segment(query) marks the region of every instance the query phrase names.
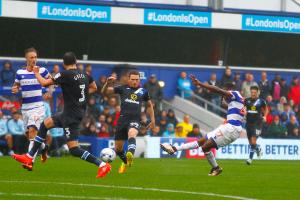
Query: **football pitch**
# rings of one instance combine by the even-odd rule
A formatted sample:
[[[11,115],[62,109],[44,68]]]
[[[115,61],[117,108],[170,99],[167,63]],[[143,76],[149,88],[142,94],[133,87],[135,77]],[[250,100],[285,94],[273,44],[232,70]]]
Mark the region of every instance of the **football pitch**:
[[[252,166],[247,166],[243,160],[219,160],[219,164],[223,167],[223,172],[219,177],[207,177],[210,168],[206,160],[180,159],[136,159],[133,166],[127,170],[126,174],[118,174],[117,171],[120,161],[118,160],[112,163],[113,171],[102,179],[95,179],[97,167],[72,157],[54,158],[50,158],[44,165],[37,161],[34,167],[34,171],[28,172],[21,168],[20,164],[9,157],[0,157],[0,200],[14,199],[30,200],[53,199],[114,200],[141,199],[179,199],[183,200],[190,199],[240,199],[244,200],[257,199],[300,199],[300,161],[255,161]]]

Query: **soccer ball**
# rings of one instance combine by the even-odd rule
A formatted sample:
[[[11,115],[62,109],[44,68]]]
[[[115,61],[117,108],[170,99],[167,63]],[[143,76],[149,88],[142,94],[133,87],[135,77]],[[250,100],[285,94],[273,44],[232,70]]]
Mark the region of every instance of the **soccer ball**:
[[[116,154],[114,150],[110,148],[105,148],[101,150],[100,155],[100,159],[104,162],[111,162],[116,158]]]

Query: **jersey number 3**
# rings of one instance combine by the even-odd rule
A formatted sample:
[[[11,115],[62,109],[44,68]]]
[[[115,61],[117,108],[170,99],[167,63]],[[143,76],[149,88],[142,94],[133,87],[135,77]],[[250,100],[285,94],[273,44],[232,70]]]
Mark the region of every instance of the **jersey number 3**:
[[[79,85],[79,87],[81,90],[81,98],[79,98],[79,102],[84,102],[85,100],[85,84],[81,84],[83,85]]]

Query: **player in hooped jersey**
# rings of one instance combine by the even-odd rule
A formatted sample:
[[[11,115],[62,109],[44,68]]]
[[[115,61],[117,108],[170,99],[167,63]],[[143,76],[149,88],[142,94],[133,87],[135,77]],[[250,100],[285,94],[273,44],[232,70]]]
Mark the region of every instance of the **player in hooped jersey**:
[[[37,53],[36,49],[32,48],[25,49],[25,56],[27,64],[26,68],[18,69],[16,75],[15,82],[12,88],[12,93],[17,94],[21,89],[22,101],[22,106],[21,110],[23,116],[26,134],[30,142],[28,148],[29,152],[33,146],[35,136],[36,136],[44,117],[45,110],[44,107],[42,95],[42,87],[36,78],[34,74],[33,69],[36,64],[37,60]],[[39,68],[39,73],[42,77],[47,79],[52,77],[51,76],[46,68]],[[41,160],[43,162],[45,162],[47,158],[47,146],[43,143],[41,146],[42,153]],[[32,165],[28,165],[24,164],[23,167],[31,171],[32,169]],[[32,157],[36,158],[36,154]]]
[[[173,154],[177,151],[179,151],[191,149],[195,149],[201,147],[208,161],[212,167],[209,176],[217,176],[222,172],[222,168],[218,165],[212,152],[211,151],[212,148],[219,148],[227,145],[235,141],[239,137],[242,130],[242,123],[244,119],[245,112],[244,105],[244,101],[242,95],[237,91],[231,91],[232,85],[227,84],[227,90],[222,89],[211,85],[205,84],[196,79],[197,78],[193,75],[190,76],[194,85],[202,87],[207,89],[212,92],[222,95],[228,105],[227,118],[226,124],[222,124],[217,128],[210,132],[203,138],[201,138],[197,141],[192,142],[183,144],[180,146],[176,147],[169,144],[161,144],[161,148],[169,154]]]
[[[111,167],[108,163],[104,163],[87,151],[80,148],[78,143],[79,125],[85,114],[87,102],[87,98],[89,94],[95,92],[97,89],[96,83],[91,77],[77,69],[76,62],[77,64],[75,54],[71,52],[68,52],[64,54],[63,60],[65,71],[58,73],[53,79],[44,79],[38,72],[39,70],[37,66],[34,70],[35,75],[39,82],[44,86],[56,84],[61,86],[64,100],[65,103],[63,112],[50,117],[44,120],[40,127],[38,135],[35,137],[34,146],[27,154],[21,155],[14,154],[13,158],[24,164],[31,165],[32,163],[33,156],[38,150],[40,146],[45,140],[48,130],[55,127],[60,127],[64,129],[64,133],[67,139],[67,144],[70,152],[73,156],[81,158],[81,159],[94,164],[99,168],[96,178],[104,177],[111,169]]]

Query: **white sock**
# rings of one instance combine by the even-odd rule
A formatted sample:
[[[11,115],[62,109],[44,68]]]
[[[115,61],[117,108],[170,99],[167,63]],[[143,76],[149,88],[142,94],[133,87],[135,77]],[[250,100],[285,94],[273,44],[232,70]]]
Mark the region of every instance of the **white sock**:
[[[101,162],[99,167],[102,167],[106,165],[106,163],[105,162]]]
[[[183,144],[175,148],[179,151],[191,149],[194,149],[199,148],[198,142],[196,141],[192,142],[191,142]]]
[[[40,147],[40,150],[43,150],[45,147],[46,146],[45,143],[42,143]]]
[[[212,152],[210,151],[208,152],[206,152],[205,155],[210,165],[215,168],[215,167],[219,166],[218,165],[214,156]]]

